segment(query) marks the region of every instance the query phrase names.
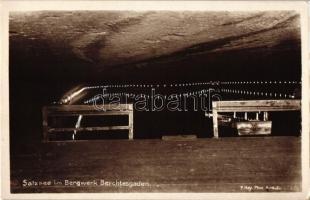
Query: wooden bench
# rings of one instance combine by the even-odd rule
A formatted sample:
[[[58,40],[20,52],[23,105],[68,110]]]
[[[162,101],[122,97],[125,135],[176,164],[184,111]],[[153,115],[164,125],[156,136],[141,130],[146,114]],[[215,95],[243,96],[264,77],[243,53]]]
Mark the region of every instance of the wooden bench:
[[[63,105],[47,106],[43,107],[42,111],[43,125],[43,141],[46,142],[50,141],[50,136],[49,138],[50,133],[54,133],[84,131],[98,131],[121,130],[129,130],[128,137],[131,141],[133,138],[133,104],[109,104],[107,105],[100,105],[100,109],[96,109],[93,105]],[[67,128],[53,128],[49,126],[48,119],[50,117],[54,117],[77,116],[79,119],[82,116],[108,116],[106,115],[115,116],[128,115],[128,125],[124,126],[111,126],[89,127],[79,127],[79,126]]]
[[[264,112],[264,119],[266,119],[267,121],[268,116],[268,112],[273,111],[291,111],[300,110],[301,108],[301,101],[299,100],[251,100],[247,101],[216,101],[212,102],[212,106],[213,128],[213,134],[215,138],[219,138],[218,129],[218,113],[233,113],[240,112],[244,112],[247,117],[247,112]]]

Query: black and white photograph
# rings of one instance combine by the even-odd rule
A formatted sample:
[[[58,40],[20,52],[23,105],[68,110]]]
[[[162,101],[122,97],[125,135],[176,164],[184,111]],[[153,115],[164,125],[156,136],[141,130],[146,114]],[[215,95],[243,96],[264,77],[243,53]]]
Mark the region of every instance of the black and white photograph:
[[[150,6],[138,7],[145,2],[137,2],[126,9],[125,2],[110,3],[94,9],[86,9],[89,2],[84,2],[85,7],[59,9],[55,6],[31,9],[10,9],[7,13],[7,99],[8,105],[6,141],[9,179],[7,185],[10,195],[29,194],[73,194],[89,195],[122,194],[160,194],[178,193],[181,198],[183,194],[218,193],[278,195],[288,193],[304,200],[309,168],[308,146],[309,140],[307,122],[309,105],[307,95],[309,82],[308,67],[304,64],[308,57],[304,22],[307,3],[297,2],[295,7],[288,2],[278,7],[274,4],[262,3],[255,10],[248,1],[249,9],[244,6],[237,7],[233,2],[222,2],[222,6],[207,6],[207,2],[196,3],[199,9],[194,9],[185,2],[175,2],[157,9]]]

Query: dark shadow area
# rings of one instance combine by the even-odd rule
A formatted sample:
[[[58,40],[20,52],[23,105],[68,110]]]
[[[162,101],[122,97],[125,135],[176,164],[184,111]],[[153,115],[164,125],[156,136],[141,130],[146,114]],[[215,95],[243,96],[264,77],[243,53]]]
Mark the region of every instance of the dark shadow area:
[[[71,57],[51,58],[49,52],[39,51],[39,57],[31,57],[22,58],[16,47],[17,41],[12,41],[10,51],[10,104],[11,142],[30,141],[40,141],[42,137],[41,132],[41,125],[42,121],[41,112],[42,106],[48,105],[57,100],[68,90],[76,85],[83,83],[94,84],[119,84],[132,83],[136,84],[155,83],[153,84],[208,81],[212,80],[235,81],[258,80],[300,80],[300,56],[299,45],[292,46],[291,42],[285,45],[292,47],[287,50],[275,51],[260,49],[229,52],[184,58],[180,61],[156,64],[150,62],[144,70],[124,70],[116,76],[114,70],[102,73],[99,77],[98,72],[90,75],[79,69],[84,68],[83,63],[72,62]],[[163,135],[178,134],[195,134],[199,137],[212,137],[212,122],[205,117],[203,111],[193,112],[143,112],[135,111],[135,137],[140,138],[159,138]],[[292,135],[299,134],[297,123],[295,119],[300,119],[295,115],[291,115],[292,120],[287,119],[286,113],[275,114],[275,118],[282,119],[275,123],[273,132],[277,135]],[[270,91],[292,91],[297,88],[277,87],[267,89]],[[62,71],[62,66],[73,65],[70,71]],[[293,126],[294,123],[295,131],[287,131],[286,126]],[[230,96],[221,94],[224,100],[234,99]],[[186,92],[191,90],[182,88],[174,92]],[[240,95],[233,98],[241,100],[248,98]],[[285,121],[291,123],[283,123],[284,128],[278,125]],[[243,86],[236,89],[250,89]],[[258,86],[260,90],[267,90]]]

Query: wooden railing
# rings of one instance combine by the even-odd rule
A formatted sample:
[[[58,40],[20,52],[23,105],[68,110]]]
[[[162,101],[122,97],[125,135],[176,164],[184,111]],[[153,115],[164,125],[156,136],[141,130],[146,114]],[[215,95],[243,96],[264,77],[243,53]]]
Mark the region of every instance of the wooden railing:
[[[50,134],[53,133],[71,132],[82,131],[98,131],[121,130],[129,130],[128,137],[131,141],[133,138],[133,104],[110,104],[108,105],[101,105],[99,109],[91,105],[67,105],[47,106],[43,107],[42,111],[43,123],[43,141],[46,142],[50,141]],[[79,126],[67,128],[54,128],[50,127],[48,121],[49,117],[81,116],[108,116],[106,115],[115,116],[128,115],[128,125],[124,126],[111,126],[89,127],[79,127]]]
[[[264,118],[268,118],[268,112],[275,111],[291,111],[300,110],[301,108],[301,101],[299,100],[251,100],[249,101],[218,101],[212,102],[212,106],[213,128],[213,134],[215,138],[219,138],[218,127],[218,113],[229,113],[227,112],[234,113],[239,112],[243,112],[247,115],[247,112],[264,112]]]

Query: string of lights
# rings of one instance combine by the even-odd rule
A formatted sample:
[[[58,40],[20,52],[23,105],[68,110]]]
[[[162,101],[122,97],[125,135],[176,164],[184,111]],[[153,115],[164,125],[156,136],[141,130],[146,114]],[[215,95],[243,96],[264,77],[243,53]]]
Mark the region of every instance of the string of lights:
[[[289,94],[280,93],[272,92],[267,92],[255,91],[243,90],[229,89],[223,88],[222,87],[221,92],[225,93],[245,95],[256,96],[274,97],[283,98],[289,98],[294,99],[295,97],[295,95]]]
[[[214,81],[210,81],[208,82],[200,82],[184,83],[164,84],[112,84],[106,85],[92,86],[86,87],[87,89],[100,88],[156,88],[161,87],[165,88],[168,87],[181,87],[194,86],[213,85],[231,85],[240,84],[238,85],[247,84],[301,84],[301,82],[295,81],[232,81],[226,82]]]
[[[82,92],[86,90],[109,88],[170,88],[181,87],[202,86],[206,86],[208,87],[224,85],[226,86],[233,85],[251,85],[255,84],[257,85],[261,84],[266,85],[274,85],[301,84],[300,81],[289,80],[291,81],[234,81],[222,82],[218,81],[200,82],[183,83],[165,84],[114,84],[102,85],[88,86],[84,87],[77,91],[67,96],[60,100],[61,103],[66,103],[70,102],[73,98]],[[273,92],[262,92],[258,91],[240,90],[223,88],[219,90],[224,93],[237,94],[256,96],[274,97],[279,98],[290,98],[294,99],[296,97],[292,94],[289,94]],[[187,95],[198,94],[196,90],[191,92],[186,92],[176,95],[180,95],[182,96]],[[135,97],[135,94],[131,93],[121,92],[123,93],[113,93],[113,95],[125,95],[129,96],[130,95]],[[149,96],[150,95],[144,94],[148,99]]]
[[[301,82],[299,81],[230,81],[228,82],[221,82],[219,83],[223,85],[227,85],[244,84],[301,84]]]
[[[219,83],[217,82],[197,82],[195,83],[184,83],[166,84],[116,84],[108,85],[90,86],[86,87],[87,89],[102,88],[155,88],[164,87],[162,88],[171,87],[179,87],[194,86],[211,85],[215,85]]]
[[[133,98],[140,97],[148,99],[152,97],[152,95],[144,93],[145,94],[140,94],[130,93],[124,92],[118,93],[114,92],[116,93],[108,93],[101,96],[97,95],[85,101],[84,100],[84,104],[88,104],[101,99],[103,96],[103,98],[118,97],[122,97]],[[177,97],[188,97],[192,95],[206,95],[206,94],[208,90],[204,89],[202,90],[194,91],[190,92],[178,93],[174,93],[170,95],[162,95],[162,96],[165,100],[168,96]]]

